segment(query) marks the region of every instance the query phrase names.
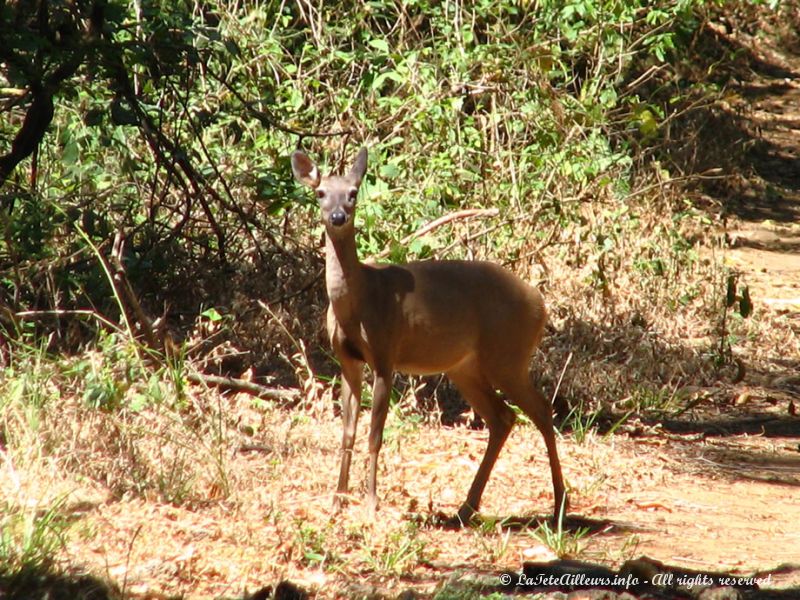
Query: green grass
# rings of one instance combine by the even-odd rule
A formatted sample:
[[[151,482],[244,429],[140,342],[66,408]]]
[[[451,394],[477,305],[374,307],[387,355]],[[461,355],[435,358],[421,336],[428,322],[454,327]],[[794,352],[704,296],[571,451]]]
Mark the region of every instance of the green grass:
[[[559,513],[554,527],[547,521],[543,522],[530,532],[532,536],[550,549],[554,554],[563,559],[568,558],[572,559],[579,558],[583,552],[584,546],[582,542],[586,537],[590,531],[588,527],[580,527],[574,530],[567,529],[564,525],[564,512],[563,507]]]
[[[418,527],[415,523],[409,523],[404,527],[390,532],[381,543],[377,543],[371,535],[365,535],[361,550],[364,561],[368,568],[378,574],[395,577],[407,574],[416,567],[426,558],[426,542],[420,538]]]
[[[12,579],[39,572],[48,572],[55,565],[63,547],[69,524],[63,513],[66,497],[60,497],[43,505],[36,503],[26,502],[24,506],[11,505],[7,500],[0,508],[0,575]]]

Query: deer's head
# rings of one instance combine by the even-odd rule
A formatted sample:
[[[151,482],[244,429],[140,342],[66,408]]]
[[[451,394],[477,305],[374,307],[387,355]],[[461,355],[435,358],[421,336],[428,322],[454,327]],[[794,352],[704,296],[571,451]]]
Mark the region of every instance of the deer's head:
[[[329,235],[335,237],[339,237],[350,232],[353,227],[355,208],[358,191],[367,167],[367,148],[361,148],[350,171],[344,176],[332,175],[322,176],[318,167],[306,154],[299,150],[295,151],[291,157],[292,170],[297,181],[313,189],[320,205],[323,222]]]

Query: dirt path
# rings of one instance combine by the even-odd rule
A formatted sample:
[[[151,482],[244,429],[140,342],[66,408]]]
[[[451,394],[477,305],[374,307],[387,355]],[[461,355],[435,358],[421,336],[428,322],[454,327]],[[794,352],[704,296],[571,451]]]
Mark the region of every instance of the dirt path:
[[[762,597],[800,598],[800,420],[795,416],[800,407],[800,356],[793,355],[789,345],[761,351],[743,381],[724,392],[733,402],[720,402],[696,414],[697,422],[664,423],[671,434],[636,440],[634,448],[621,443],[622,456],[637,456],[638,469],[632,473],[623,493],[609,493],[595,515],[619,526],[633,523],[638,554],[689,569],[769,575],[768,586],[773,593]],[[758,319],[796,341],[800,333],[800,44],[780,44],[775,36],[749,35],[736,32],[729,39],[749,56],[750,70],[732,90],[739,101],[730,105],[731,116],[744,121],[746,130],[752,137],[740,177],[740,195],[723,199],[729,244],[724,261],[739,274],[740,283],[749,286]],[[608,538],[611,546],[632,538],[629,531]]]
[[[800,312],[800,55],[786,48],[768,44],[772,38],[743,37],[739,42],[747,45],[753,54],[754,64],[753,79],[736,87],[742,103],[736,109],[744,110],[755,138],[747,158],[752,170],[741,175],[749,181],[749,189],[729,205],[733,218],[729,222],[731,247],[727,256],[730,263],[740,271],[751,288],[758,303],[766,309]]]

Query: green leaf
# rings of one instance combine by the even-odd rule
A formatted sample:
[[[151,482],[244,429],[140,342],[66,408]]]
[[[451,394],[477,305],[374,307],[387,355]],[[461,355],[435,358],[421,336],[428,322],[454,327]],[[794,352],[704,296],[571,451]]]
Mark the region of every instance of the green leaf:
[[[79,156],[79,150],[78,145],[73,137],[70,137],[64,146],[62,154],[62,160],[65,165],[70,166],[77,164]]]
[[[647,138],[653,138],[658,132],[658,123],[653,113],[650,109],[646,108],[637,113],[637,120],[640,134]]]
[[[221,321],[224,317],[213,307],[201,312],[201,316],[207,318],[211,321],[215,323]]]
[[[389,162],[381,166],[380,171],[381,177],[385,178],[390,180],[396,178],[400,174],[400,170],[396,163]]]
[[[386,54],[389,54],[389,46],[387,42],[382,39],[376,38],[369,41],[368,45]]]
[[[372,91],[375,91],[381,89],[387,79],[391,80],[397,83],[404,83],[403,77],[399,75],[396,71],[387,71],[389,72],[382,73],[375,78],[371,86]]]
[[[129,402],[129,406],[130,410],[137,413],[140,412],[146,408],[148,404],[148,398],[146,395],[139,393],[135,393]]]

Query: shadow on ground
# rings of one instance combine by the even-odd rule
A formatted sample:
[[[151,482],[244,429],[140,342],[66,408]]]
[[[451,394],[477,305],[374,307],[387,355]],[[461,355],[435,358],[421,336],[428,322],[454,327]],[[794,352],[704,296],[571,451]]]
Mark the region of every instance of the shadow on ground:
[[[83,574],[75,575],[59,573],[43,568],[6,573],[0,570],[0,598],[12,600],[121,600],[124,596],[116,587],[104,581],[92,576]]]
[[[681,434],[701,434],[705,436],[723,437],[730,436],[753,435],[768,437],[793,438],[800,438],[800,418],[789,416],[781,416],[765,413],[749,413],[747,414],[735,414],[718,417],[706,418],[700,418],[696,420],[662,419],[646,418],[647,422],[660,425],[663,430],[667,432]]]
[[[481,514],[475,515],[468,526],[473,527],[490,524],[494,527],[499,525],[504,530],[516,531],[535,530],[540,527],[545,526],[553,530],[559,529],[564,532],[579,533],[583,535],[614,535],[640,531],[635,524],[617,520],[589,518],[573,514],[564,515],[559,524],[558,519],[550,515],[516,515],[496,516]],[[461,529],[465,526],[453,516],[442,513],[436,513],[431,515],[420,515],[413,519],[425,528],[447,530]]]
[[[768,590],[759,589],[771,581],[771,572],[755,573],[748,576],[719,572],[689,570],[672,566],[644,557],[624,562],[618,570],[588,562],[569,560],[560,560],[544,563],[524,563],[521,572],[500,574],[501,584],[496,591],[522,593],[567,593],[579,590],[585,590],[580,598],[611,600],[618,598],[661,599],[688,598],[748,599],[759,600],[797,598],[800,589]],[[786,566],[775,570],[797,570],[800,566]]]
[[[724,93],[724,100],[676,115],[675,138],[667,144],[665,154],[680,172],[700,173],[721,167],[725,177],[705,179],[700,187],[712,200],[721,216],[732,215],[747,221],[771,220],[780,223],[794,223],[800,218],[800,156],[797,145],[797,132],[800,128],[800,114],[791,109],[800,103],[800,56],[796,32],[788,23],[785,31],[779,33],[780,24],[769,24],[782,55],[758,46],[756,35],[747,35],[744,26],[735,26],[728,31],[720,27],[706,27],[698,39],[692,64],[694,72],[684,74],[688,81],[708,81],[708,76]]]

